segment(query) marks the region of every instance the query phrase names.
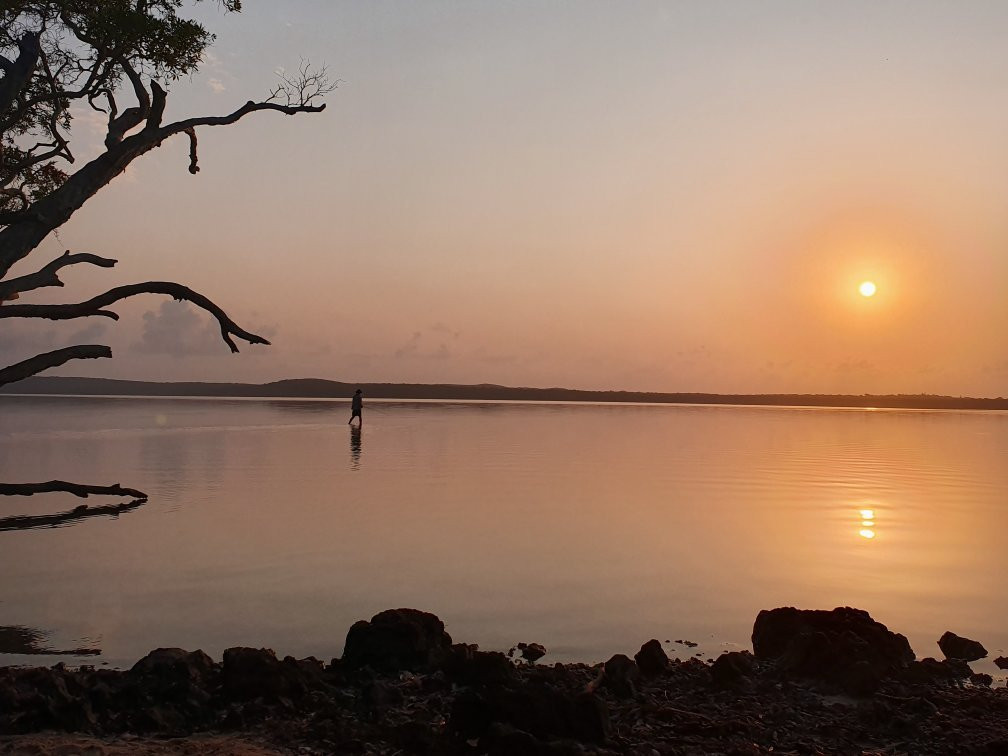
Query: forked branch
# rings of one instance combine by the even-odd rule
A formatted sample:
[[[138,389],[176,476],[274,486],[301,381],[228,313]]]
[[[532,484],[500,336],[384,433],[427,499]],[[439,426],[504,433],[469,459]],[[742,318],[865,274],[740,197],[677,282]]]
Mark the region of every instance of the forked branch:
[[[89,253],[81,253],[71,254],[68,249],[64,254],[44,267],[38,272],[0,282],[0,302],[12,295],[50,286],[60,287],[64,285],[57,275],[62,268],[75,264],[86,263],[106,268],[111,268],[118,262],[113,259],[100,257]]]
[[[112,354],[111,350],[108,346],[98,345],[77,345],[38,355],[18,363],[0,369],[0,385],[11,383],[24,379],[50,368],[57,367],[71,360],[76,359],[111,358]],[[0,312],[4,311],[6,307],[0,307]]]
[[[105,308],[127,298],[141,294],[161,294],[169,296],[178,301],[189,301],[214,316],[220,325],[222,339],[234,353],[239,351],[232,336],[252,344],[270,345],[269,340],[240,328],[220,307],[203,295],[177,283],[153,281],[117,287],[81,303],[56,305],[34,304],[6,305],[0,307],[0,318],[13,317],[24,317],[62,320],[101,315],[118,321],[118,314]]]

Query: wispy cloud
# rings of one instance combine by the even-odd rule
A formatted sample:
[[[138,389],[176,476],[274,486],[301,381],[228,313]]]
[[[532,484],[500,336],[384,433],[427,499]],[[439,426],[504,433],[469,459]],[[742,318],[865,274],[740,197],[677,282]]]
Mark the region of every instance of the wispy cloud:
[[[834,370],[839,373],[860,373],[873,372],[877,369],[874,364],[864,359],[854,361],[849,358],[836,364]]]
[[[143,315],[144,324],[140,340],[129,347],[132,351],[149,354],[165,354],[175,356],[220,354],[227,353],[227,347],[221,342],[219,328],[212,320],[203,317],[186,302],[165,301],[157,311],[148,311]]]
[[[439,337],[425,340],[424,335],[421,331],[415,331],[405,343],[395,349],[394,356],[398,359],[405,359],[409,358],[422,359],[445,360],[452,357],[452,353],[446,342]],[[440,333],[440,329],[432,328],[430,332]],[[448,329],[449,333],[455,334],[455,332]],[[427,346],[432,341],[436,342],[432,345]]]
[[[460,332],[441,322],[437,322],[429,328],[430,331],[442,334],[449,335],[454,339],[458,339],[461,334]]]

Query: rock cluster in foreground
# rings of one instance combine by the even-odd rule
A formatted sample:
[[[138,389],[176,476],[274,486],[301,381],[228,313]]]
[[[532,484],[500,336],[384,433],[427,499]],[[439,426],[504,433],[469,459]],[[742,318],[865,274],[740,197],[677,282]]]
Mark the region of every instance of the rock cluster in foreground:
[[[990,676],[973,674],[965,659],[975,659],[983,646],[948,632],[942,639],[946,660],[916,659],[906,639],[855,608],[815,611],[784,608],[760,612],[753,630],[753,652],[730,652],[711,662],[669,659],[658,640],[647,641],[633,657],[618,653],[603,664],[531,664],[453,641],[437,616],[410,609],[389,610],[350,628],[343,657],[327,664],[315,659],[278,658],[267,649],[231,648],[218,663],[202,652],[158,648],[127,671],[54,668],[0,668],[0,753],[13,752],[25,734],[57,731],[103,738],[134,736],[170,738],[249,733],[278,752],[313,753],[524,754],[848,753],[853,754],[1008,753],[1008,689],[990,689]]]

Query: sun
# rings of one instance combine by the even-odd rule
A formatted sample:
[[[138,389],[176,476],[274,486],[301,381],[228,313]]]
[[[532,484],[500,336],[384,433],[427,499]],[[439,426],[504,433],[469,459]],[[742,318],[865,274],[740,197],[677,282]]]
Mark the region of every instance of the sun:
[[[874,282],[870,281],[865,281],[860,284],[858,289],[860,294],[865,297],[871,297],[875,295],[877,288]]]

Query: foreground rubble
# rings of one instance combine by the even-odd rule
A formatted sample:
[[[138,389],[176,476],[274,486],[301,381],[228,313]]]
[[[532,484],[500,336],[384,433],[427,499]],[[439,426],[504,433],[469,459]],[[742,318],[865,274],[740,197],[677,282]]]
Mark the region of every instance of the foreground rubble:
[[[619,653],[602,665],[529,663],[452,641],[438,617],[411,609],[390,610],[351,627],[342,659],[279,659],[269,649],[231,648],[218,663],[199,650],[157,649],[126,671],[79,668],[0,668],[0,753],[56,753],[73,741],[90,753],[264,753],[571,754],[875,754],[1008,754],[1008,689],[990,689],[990,677],[973,674],[964,659],[916,660],[907,640],[871,619],[866,612],[847,608],[816,612],[787,608],[761,612],[753,629],[753,652],[728,652],[712,662],[669,660],[658,641],[646,642],[633,658]]]

